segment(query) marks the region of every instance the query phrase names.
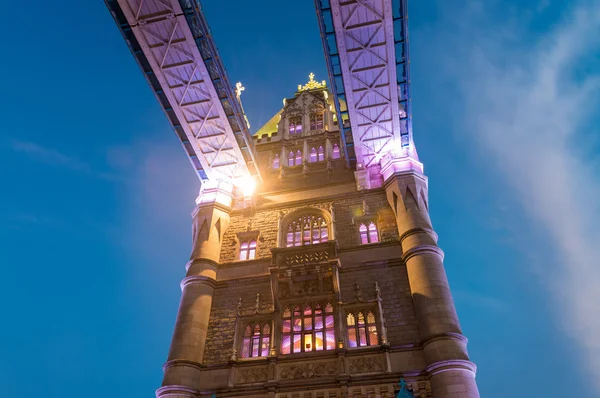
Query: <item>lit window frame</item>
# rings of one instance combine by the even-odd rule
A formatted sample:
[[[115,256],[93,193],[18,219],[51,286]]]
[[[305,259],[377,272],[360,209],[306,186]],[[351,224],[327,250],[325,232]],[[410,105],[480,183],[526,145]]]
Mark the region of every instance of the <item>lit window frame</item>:
[[[371,308],[362,308],[344,309],[347,347],[350,349],[377,346],[381,345],[379,317],[375,307]]]
[[[284,247],[297,247],[318,244],[327,242],[331,239],[330,222],[324,214],[319,212],[312,212],[310,211],[299,214],[295,217],[291,217],[285,224],[283,230],[283,238]]]
[[[241,334],[239,350],[239,358],[245,360],[261,358],[265,358],[270,355],[271,345],[273,337],[273,325],[271,320],[248,320],[243,323],[241,329]]]
[[[311,112],[309,115],[309,121],[310,131],[314,131],[323,130],[324,128],[324,112],[320,111],[322,112]]]
[[[340,159],[341,157],[341,150],[338,144],[336,143],[335,143],[332,148],[332,159],[335,160]]]
[[[334,350],[336,346],[335,310],[331,302],[310,303],[291,305],[285,306],[282,311],[280,350],[281,355],[289,355],[309,352],[328,351]]]
[[[288,118],[289,130],[289,135],[292,136],[300,135],[302,132],[302,117],[300,116],[292,116]]]
[[[275,154],[273,158],[272,165],[272,169],[279,169],[281,164],[279,154]]]

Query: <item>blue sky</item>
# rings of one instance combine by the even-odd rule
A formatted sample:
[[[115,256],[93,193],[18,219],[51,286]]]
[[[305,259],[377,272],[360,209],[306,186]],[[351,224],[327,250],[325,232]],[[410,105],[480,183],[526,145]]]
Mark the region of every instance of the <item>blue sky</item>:
[[[0,262],[3,270],[0,293],[5,322],[0,330],[0,389],[4,395],[25,397],[106,396],[149,397],[160,384],[179,299],[179,287],[190,246],[190,216],[198,188],[196,177],[140,71],[102,2],[44,1],[12,2],[11,11],[0,14],[4,61],[0,65],[0,155],[5,166],[0,171],[4,191],[0,201]],[[477,379],[483,397],[497,398],[512,394],[533,397],[600,396],[600,270],[598,266],[600,172],[598,166],[600,2],[591,0],[562,1],[458,1],[423,0],[410,2],[410,22],[415,142],[430,179],[431,216],[446,255],[445,264],[471,355],[479,367]],[[227,2],[209,0],[203,2],[217,44],[232,81],[242,80],[246,88],[242,98],[253,129],[269,119],[311,71],[324,80],[326,70],[312,1]]]

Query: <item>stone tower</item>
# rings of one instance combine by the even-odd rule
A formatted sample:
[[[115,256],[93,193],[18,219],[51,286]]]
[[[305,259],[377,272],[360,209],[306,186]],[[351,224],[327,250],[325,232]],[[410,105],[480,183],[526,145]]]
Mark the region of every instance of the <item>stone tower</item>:
[[[479,398],[475,377],[476,367],[469,359],[443,266],[443,252],[437,245],[437,236],[429,220],[427,182],[419,162],[411,158],[383,160],[378,174],[348,168],[329,89],[311,75],[308,84],[299,86],[293,97],[285,99],[283,108],[254,135],[258,166],[264,179],[251,194],[224,182],[204,184],[193,213],[193,246],[182,288],[182,296],[162,386],[156,396],[172,398],[248,396],[278,398],[301,398],[392,397],[400,390],[399,379],[406,380],[402,395],[424,398]]]

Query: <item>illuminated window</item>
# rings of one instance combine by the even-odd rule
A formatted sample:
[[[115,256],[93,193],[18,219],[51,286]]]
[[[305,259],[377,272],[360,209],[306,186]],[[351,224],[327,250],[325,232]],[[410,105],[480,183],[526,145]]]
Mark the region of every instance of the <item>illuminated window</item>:
[[[294,152],[290,151],[288,155],[288,165],[289,167],[294,166],[294,159],[295,157]]]
[[[309,161],[310,162],[316,162],[317,160],[317,150],[313,147],[310,152]]]
[[[239,260],[243,261],[244,260],[250,260],[255,258],[256,252],[256,240],[252,240],[248,241],[244,241],[240,243],[240,249]]]
[[[318,151],[318,161],[324,161],[325,159],[324,150],[323,146],[319,146]]]
[[[346,318],[347,322],[348,347],[357,347],[379,345],[375,314],[371,311],[366,312],[366,318],[363,311],[359,311],[355,313],[348,313]]]
[[[338,145],[336,144],[333,145],[332,154],[332,158],[335,159],[339,159],[340,157],[340,149]]]
[[[311,113],[310,116],[310,130],[319,130],[323,129],[323,124],[324,126],[323,119],[323,113]]]
[[[315,304],[314,307],[307,305],[302,310],[300,306],[296,306],[292,309],[288,308],[284,308],[282,318],[282,329],[281,354],[286,354],[327,350],[333,350],[335,347],[334,317],[332,305],[328,303],[323,307],[319,304]]]
[[[295,159],[295,165],[302,165],[302,154],[301,150],[299,150],[296,152]]]
[[[289,131],[290,135],[296,135],[301,133],[302,131],[302,125],[301,118],[299,117],[293,117],[289,118]]]
[[[378,232],[377,227],[374,222],[370,222],[367,227],[366,223],[361,223],[359,229],[360,238],[361,244],[375,243],[379,242]]]
[[[271,329],[269,323],[260,324],[259,322],[255,324],[248,324],[244,329],[242,343],[241,356],[242,358],[261,357],[265,357],[269,355],[270,341],[270,335]]]
[[[314,214],[306,214],[295,220],[291,221],[288,225],[286,236],[286,247],[300,246],[327,242],[329,236],[327,222],[323,216]]]
[[[274,157],[272,165],[273,170],[274,169],[279,169],[280,167],[280,159],[278,154],[277,153]]]

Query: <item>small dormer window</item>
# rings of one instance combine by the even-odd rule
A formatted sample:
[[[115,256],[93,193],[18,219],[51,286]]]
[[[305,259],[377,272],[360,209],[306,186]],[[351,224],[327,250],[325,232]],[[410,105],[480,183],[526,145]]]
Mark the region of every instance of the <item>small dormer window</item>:
[[[273,159],[272,168],[275,169],[279,169],[280,167],[280,159],[278,154],[276,154]]]
[[[376,224],[373,221],[368,223],[361,223],[359,228],[360,240],[361,244],[375,243],[379,242],[378,232]]]
[[[338,144],[333,144],[333,149],[331,152],[331,158],[334,159],[339,159],[340,157],[340,146],[339,148]]]
[[[252,239],[254,240],[245,241],[241,242],[240,246],[239,259],[241,261],[254,259],[256,255],[256,248],[257,244],[256,240]]]
[[[297,135],[302,133],[302,122],[301,117],[296,116],[294,117],[290,117],[289,120],[289,134],[292,135]]]
[[[322,111],[317,113],[311,113],[310,116],[310,130],[322,130],[324,125],[323,120],[323,115]]]

